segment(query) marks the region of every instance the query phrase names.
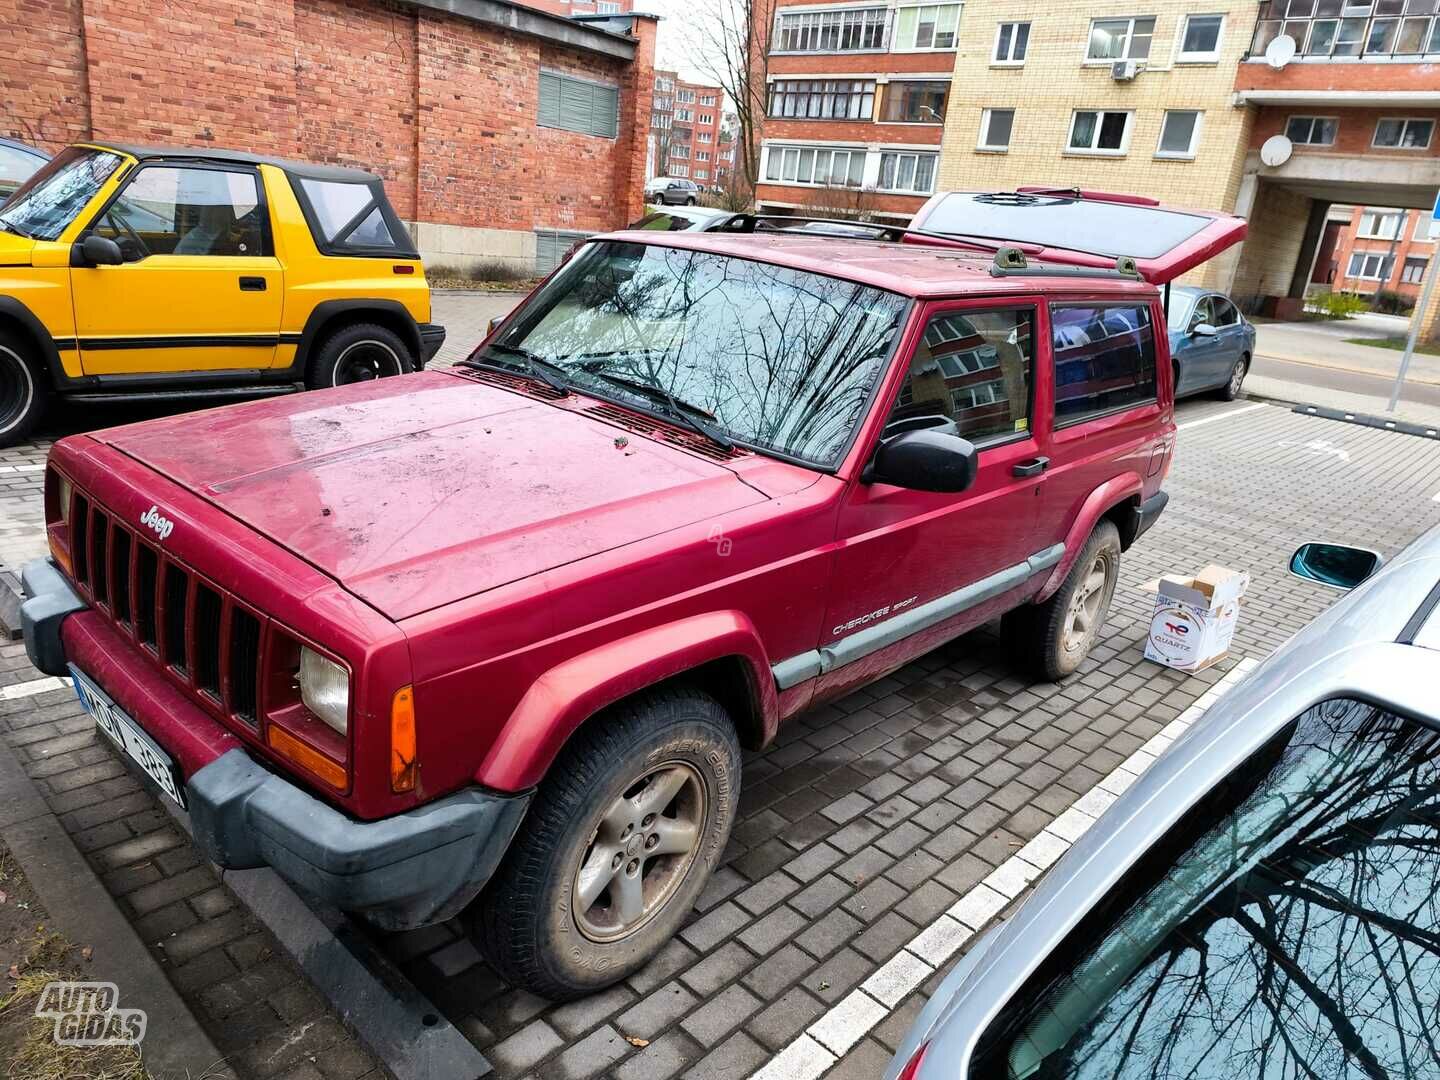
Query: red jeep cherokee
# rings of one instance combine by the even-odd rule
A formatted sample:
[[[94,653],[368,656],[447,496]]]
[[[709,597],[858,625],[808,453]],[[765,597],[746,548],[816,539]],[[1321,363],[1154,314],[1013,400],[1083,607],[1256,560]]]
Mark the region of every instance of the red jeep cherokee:
[[[736,811],[743,747],[762,748],[789,716],[884,675],[946,640],[1002,614],[1017,656],[1045,679],[1075,671],[1105,618],[1121,552],[1157,518],[1175,434],[1161,282],[1242,237],[1243,221],[1076,193],[941,197],[926,215],[963,242],[913,234],[902,244],[817,234],[626,232],[590,241],[455,369],[216,409],[63,439],[52,451],[44,489],[52,557],[25,568],[24,624],[29,655],[44,672],[70,675],[99,726],[191,819],[197,844],[222,867],[271,866],[302,888],[387,928],[411,928],[471,908],[475,938],[507,979],[552,998],[578,995],[623,978],[677,930],[725,848]]]

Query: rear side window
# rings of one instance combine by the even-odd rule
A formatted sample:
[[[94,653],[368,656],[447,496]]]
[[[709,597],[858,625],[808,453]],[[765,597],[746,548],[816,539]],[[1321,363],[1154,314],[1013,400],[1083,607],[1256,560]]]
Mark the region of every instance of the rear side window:
[[[1057,426],[1065,426],[1095,416],[1157,400],[1155,333],[1149,306],[1144,304],[1055,306],[1051,313],[1055,376],[1055,409]]]
[[[298,183],[301,201],[318,247],[329,254],[375,254],[391,257],[412,255],[412,246],[385,200],[381,181],[349,182],[300,177]]]
[[[1421,724],[1362,702],[1338,698],[1308,709],[1229,775],[1162,837],[1043,962],[982,1036],[968,1074],[970,1080],[1103,1080],[1394,1077],[1433,1076],[1440,1057],[1440,1029],[1434,1017],[1440,963],[1440,734]]]

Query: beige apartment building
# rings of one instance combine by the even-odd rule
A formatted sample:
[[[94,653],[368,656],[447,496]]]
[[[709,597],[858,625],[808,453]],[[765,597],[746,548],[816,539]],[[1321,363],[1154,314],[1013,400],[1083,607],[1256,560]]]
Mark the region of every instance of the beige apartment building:
[[[1149,0],[1144,5],[1125,0],[968,0],[959,29],[956,64],[942,144],[940,189],[1006,189],[1035,184],[1143,194],[1175,205],[1230,209],[1235,206],[1255,111],[1234,104],[1236,68],[1249,44],[1259,4],[1232,0]],[[1236,253],[1204,264],[1184,280],[1215,287],[1232,277]]]

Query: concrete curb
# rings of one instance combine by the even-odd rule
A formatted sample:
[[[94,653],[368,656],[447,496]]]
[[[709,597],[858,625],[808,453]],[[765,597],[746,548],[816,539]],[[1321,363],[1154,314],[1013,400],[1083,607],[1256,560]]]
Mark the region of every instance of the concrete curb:
[[[15,641],[21,638],[20,608],[22,597],[18,573],[0,568],[0,641],[8,640]]]
[[[115,982],[120,989],[120,1006],[145,1009],[148,1017],[147,1038],[142,1047],[142,1063],[156,1080],[234,1080],[236,1075],[195,1018],[31,782],[10,746],[0,739],[0,834],[50,916],[50,923],[73,943],[93,946],[90,968],[92,979]]]

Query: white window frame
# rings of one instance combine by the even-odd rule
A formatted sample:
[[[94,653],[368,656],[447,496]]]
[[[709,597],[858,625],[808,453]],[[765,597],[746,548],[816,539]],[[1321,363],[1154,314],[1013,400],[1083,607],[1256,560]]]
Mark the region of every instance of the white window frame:
[[[711,94],[706,94],[699,97],[698,105],[706,107],[714,107],[717,103],[716,95]]]
[[[1027,27],[1026,40],[1026,55],[1028,55],[1028,46],[1033,27],[1032,21],[1027,20],[1019,21],[1003,21],[997,24],[995,38],[992,46],[991,67],[1022,67],[1025,63],[1025,55],[1016,60],[1014,56],[1019,26]],[[1005,27],[1010,27],[1009,55],[1002,57],[1000,53],[1001,36]]]
[[[862,190],[867,186],[865,180],[870,164],[870,155],[864,147],[847,144],[788,142],[765,145],[759,183],[766,184],[810,188],[842,187],[849,190]],[[826,182],[817,183],[813,180],[815,155],[821,153],[831,155],[829,162],[830,172],[833,176],[833,155],[839,153],[847,154],[846,176],[848,181],[842,185]],[[811,180],[784,179],[784,153],[794,150],[797,158],[797,176],[799,161],[806,151],[810,151]],[[852,160],[857,155],[861,158],[862,164],[859,183],[848,183]],[[769,178],[771,160],[779,155],[778,178]]]
[[[675,121],[693,123],[693,119],[694,115],[693,110],[677,108],[674,112],[674,117]]]
[[[696,94],[694,90],[680,89],[676,91],[675,99],[678,103],[687,104],[694,104],[696,100]]]
[[[697,169],[694,175],[694,179],[699,180],[709,180],[709,172],[705,169]]]
[[[1204,122],[1204,111],[1196,109],[1166,109],[1162,115],[1162,121],[1156,147],[1155,157],[1168,160],[1196,160]],[[1166,128],[1171,115],[1182,114],[1194,114],[1195,120],[1189,145],[1185,151],[1166,151],[1163,146]]]
[[[689,159],[689,146],[683,143],[675,143],[670,146],[669,154],[671,158]]]
[[[1437,120],[1433,117],[1395,116],[1382,116],[1377,119],[1372,135],[1371,148],[1402,152],[1425,152],[1429,150],[1434,138]],[[1380,128],[1385,122],[1398,122],[1402,124],[1401,134],[1402,140],[1407,126],[1413,123],[1429,124],[1429,134],[1424,145],[1414,146],[1397,145],[1393,146],[1379,144],[1377,141]]]
[[[596,0],[596,10],[597,14],[617,14],[621,13],[621,4],[615,0]]]
[[[1011,114],[1011,124],[1010,139],[1013,143],[1015,124],[1015,119],[1018,114],[1018,110],[1014,108],[984,108],[981,114],[981,120],[976,147],[977,151],[988,153],[1008,153],[1010,148],[1010,141],[1002,145],[987,142],[992,114],[999,112],[1007,112]]]
[[[714,121],[714,115],[707,113],[698,113],[696,122],[703,125],[711,125]]]
[[[1153,15],[1139,15],[1133,16],[1114,15],[1093,17],[1088,25],[1084,45],[1084,63],[1088,65],[1105,66],[1132,60],[1138,63],[1148,64],[1153,51],[1155,34],[1158,29],[1158,17]],[[1125,34],[1125,46],[1123,55],[1117,57],[1095,58],[1090,56],[1090,49],[1093,38],[1095,25],[1099,22],[1116,22],[1128,19],[1128,24]],[[1135,23],[1149,19],[1154,22],[1150,34],[1150,47],[1145,57],[1136,57],[1131,55],[1135,37]]]
[[[696,141],[702,143],[711,143],[713,139],[712,133],[708,131],[699,131],[695,133]]]
[[[1362,213],[1356,228],[1356,238],[1387,241],[1401,239],[1401,222],[1402,210],[1376,210],[1367,208]],[[1378,228],[1383,220],[1395,220],[1394,232],[1386,233]],[[1366,231],[1366,218],[1372,219],[1373,225]]]
[[[1293,145],[1297,147],[1316,148],[1327,148],[1335,146],[1338,139],[1340,123],[1340,118],[1335,116],[1304,114],[1287,115],[1282,133],[1288,135],[1291,124],[1297,120],[1308,120],[1311,124],[1311,133],[1314,133],[1316,121],[1329,121],[1334,123],[1334,137],[1331,142],[1326,143],[1318,142],[1300,142],[1292,140]]]
[[[698,162],[707,162],[711,160],[711,155],[709,151],[696,151],[695,156],[695,160]]]
[[[895,7],[889,35],[891,44],[890,51],[900,53],[954,52],[958,47],[960,22],[963,15],[963,3],[956,0],[951,3],[939,3],[905,4]],[[929,8],[938,9],[952,7],[956,9],[955,24],[951,32],[955,38],[951,45],[941,47],[933,44],[929,46],[902,45],[899,40],[900,13],[909,10],[916,11],[916,21],[917,35],[920,21],[920,13]],[[939,31],[940,24],[937,15],[936,31]]]
[[[1372,281],[1387,281],[1390,275],[1385,273],[1387,256],[1385,252],[1362,251],[1356,251],[1351,253],[1345,276],[1353,280]],[[1372,258],[1376,261],[1376,270],[1374,274],[1364,272],[1364,269]],[[1352,271],[1357,259],[1361,260],[1361,271],[1357,273]],[[1394,269],[1392,264],[1390,271]]]
[[[776,11],[772,31],[771,55],[842,55],[854,53],[881,53],[888,50],[891,32],[892,9],[880,4],[870,3],[819,8],[783,8]],[[867,31],[878,25],[880,31],[878,44],[859,48],[810,48],[788,49],[783,47],[786,18],[803,22],[808,19],[815,20],[810,29],[817,40],[823,36],[823,17],[833,15],[840,17],[837,37],[843,39],[847,30],[845,16],[855,16],[855,31],[859,37],[869,36]]]
[[[689,164],[671,165],[667,171],[667,175],[676,178],[689,178]]]
[[[924,196],[934,194],[938,178],[939,152],[921,151],[905,149],[886,149],[882,148],[877,155],[878,161],[875,186],[877,192],[907,195]],[[884,158],[891,155],[897,158],[896,170],[898,175],[901,160],[907,158],[915,158],[915,164],[912,170],[912,176],[918,176],[921,157],[933,160],[930,175],[930,186],[924,190],[916,187],[904,188],[882,186],[879,177],[883,169]]]
[[[1223,12],[1195,12],[1186,14],[1182,20],[1176,40],[1176,62],[1183,64],[1194,63],[1198,64],[1217,63],[1220,58],[1224,40],[1227,18]],[[1217,32],[1215,49],[1208,52],[1185,52],[1184,44],[1188,31],[1190,20],[1197,19],[1220,19],[1220,25]]]
[[[1134,123],[1135,114],[1133,110],[1103,109],[1072,109],[1072,117],[1067,132],[1063,153],[1067,155],[1110,157],[1122,157],[1128,154]],[[1097,143],[1103,127],[1103,118],[1106,114],[1117,113],[1125,116],[1125,125],[1122,136],[1122,143],[1120,149],[1088,148],[1077,148],[1072,145],[1078,116],[1082,113],[1095,113],[1097,117],[1095,136]]]
[[[1407,255],[1402,263],[1400,283],[1419,285],[1423,283],[1424,275],[1429,271],[1430,258],[1426,256]],[[1418,272],[1414,277],[1410,276],[1413,264],[1419,263]]]

